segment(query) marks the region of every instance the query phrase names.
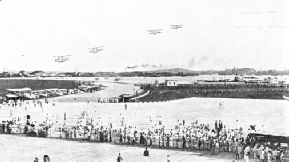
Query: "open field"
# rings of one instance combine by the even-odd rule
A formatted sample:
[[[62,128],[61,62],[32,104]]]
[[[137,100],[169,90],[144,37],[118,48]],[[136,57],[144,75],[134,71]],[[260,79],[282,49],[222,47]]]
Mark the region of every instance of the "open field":
[[[146,88],[151,92],[146,96],[144,97],[139,99],[140,102],[163,101],[194,97],[211,98],[238,98],[259,99],[274,99],[283,100],[283,95],[288,96],[289,94],[289,89],[287,88],[281,87],[257,88],[259,87],[251,88],[239,88],[241,87],[235,88],[224,88],[215,86],[211,86],[211,87],[205,89],[201,87],[172,87],[164,89],[165,88]]]
[[[14,116],[31,114],[32,120],[42,121],[47,113],[51,116],[58,115],[62,124],[63,120],[63,113],[67,112],[67,125],[74,125],[81,112],[89,108],[89,116],[96,118],[101,117],[104,124],[110,116],[114,127],[120,127],[120,118],[125,117],[127,125],[134,125],[138,128],[150,128],[153,126],[149,121],[148,115],[154,117],[158,116],[162,116],[162,120],[167,129],[173,129],[178,119],[185,119],[187,124],[194,119],[198,119],[200,123],[206,123],[213,125],[215,119],[222,120],[227,128],[235,128],[239,126],[246,128],[251,124],[259,126],[263,125],[266,132],[288,136],[289,118],[289,110],[288,112],[289,102],[284,100],[269,100],[231,99],[200,98],[193,98],[189,99],[178,100],[169,102],[147,103],[142,104],[136,103],[127,103],[129,110],[124,110],[124,103],[109,103],[107,104],[78,102],[76,103],[59,103],[55,106],[50,105],[44,105],[44,112],[41,112],[41,108],[32,106],[28,107],[27,113],[23,108],[12,108]],[[40,158],[47,153],[53,161],[77,161],[81,162],[85,161],[89,162],[94,161],[115,161],[119,152],[121,153],[125,161],[144,161],[142,154],[145,147],[140,147],[119,145],[115,145],[104,143],[90,143],[83,141],[70,141],[55,139],[28,137],[13,135],[0,135],[1,154],[0,161],[6,162],[7,161],[31,161],[36,157]],[[235,155],[228,153],[221,153],[218,155],[213,155],[207,151],[196,151],[191,152],[176,150],[150,149],[150,160],[157,162],[166,160],[166,155],[170,155],[172,161],[233,161]],[[8,119],[9,109],[1,110],[0,119]],[[218,102],[225,102],[225,109],[218,109]],[[96,105],[96,112],[93,110]],[[235,122],[238,118],[238,123]]]
[[[70,103],[59,103],[55,106],[44,104],[44,112],[41,112],[41,108],[32,106],[32,105],[25,111],[24,107],[18,108],[12,108],[13,115],[22,118],[26,115],[31,115],[32,119],[37,121],[45,120],[45,115],[48,113],[50,117],[58,115],[62,124],[63,120],[63,115],[65,111],[67,115],[67,124],[71,126],[76,124],[78,118],[82,112],[88,109],[90,118],[91,117],[96,120],[101,116],[103,123],[106,123],[110,117],[114,127],[120,126],[120,121],[123,116],[127,124],[135,126],[141,129],[148,128],[152,128],[153,124],[149,120],[149,116],[156,120],[156,116],[161,116],[166,129],[174,129],[178,119],[183,120],[183,119],[188,123],[195,119],[199,120],[200,123],[209,124],[211,128],[216,120],[222,120],[227,128],[243,127],[246,131],[250,125],[257,125],[257,129],[260,129],[263,124],[264,126],[262,129],[269,133],[273,132],[282,135],[289,134],[289,109],[289,102],[285,100],[236,99],[202,98],[189,98],[191,99],[186,99],[167,102],[147,103],[127,103],[128,106],[128,110],[124,110],[124,103],[96,103],[90,102],[89,104],[84,102]],[[1,111],[0,118],[3,119],[9,119],[9,108]],[[219,109],[219,103],[224,101],[224,109]]]

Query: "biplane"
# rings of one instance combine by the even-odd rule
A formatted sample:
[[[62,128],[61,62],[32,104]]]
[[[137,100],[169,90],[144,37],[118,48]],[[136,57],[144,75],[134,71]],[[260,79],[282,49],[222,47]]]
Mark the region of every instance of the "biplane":
[[[159,29],[155,30],[148,30],[149,34],[154,34],[155,35],[161,33],[161,30],[163,29]]]
[[[56,57],[55,62],[62,63],[68,61],[69,61],[71,55],[66,55],[64,56],[54,56],[52,57]]]
[[[91,48],[88,49],[90,53],[94,53],[94,54],[99,52],[103,50],[102,48],[104,47],[103,46]]]
[[[171,29],[175,29],[182,28],[182,25],[170,25],[171,27]]]

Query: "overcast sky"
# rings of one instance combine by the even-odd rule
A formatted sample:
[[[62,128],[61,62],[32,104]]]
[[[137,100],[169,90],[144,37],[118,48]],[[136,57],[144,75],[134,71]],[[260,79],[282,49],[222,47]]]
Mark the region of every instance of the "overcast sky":
[[[181,0],[1,0],[0,5],[0,70],[17,70],[74,71],[77,67],[79,71],[124,71],[126,67],[137,66],[144,69],[178,67],[196,70],[203,70],[248,67],[258,69],[274,69],[281,70],[285,68],[289,69],[288,43],[289,33],[288,12],[289,4],[285,4],[285,0]],[[69,62],[60,63],[55,62],[53,57],[62,55],[71,55]],[[104,45],[104,50],[96,54],[89,53],[88,48]],[[161,34],[152,35],[147,32],[154,29],[163,29]],[[169,28],[174,24],[182,24],[183,28],[175,30]]]

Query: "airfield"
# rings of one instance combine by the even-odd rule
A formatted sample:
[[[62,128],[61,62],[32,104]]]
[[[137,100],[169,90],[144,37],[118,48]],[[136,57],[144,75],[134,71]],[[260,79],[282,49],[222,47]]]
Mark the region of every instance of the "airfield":
[[[289,120],[289,102],[285,100],[253,99],[216,98],[190,98],[164,102],[127,103],[128,110],[124,110],[125,103],[97,103],[98,99],[102,98],[116,97],[122,94],[132,94],[140,88],[128,82],[120,83],[116,83],[110,78],[109,80],[101,80],[97,82],[108,87],[103,90],[92,93],[82,93],[69,95],[53,98],[57,102],[56,106],[52,106],[52,103],[43,105],[44,113],[40,107],[35,107],[32,105],[25,111],[24,107],[18,108],[12,108],[13,116],[22,118],[26,115],[30,115],[34,121],[42,122],[46,117],[47,112],[49,117],[58,116],[61,124],[63,121],[63,116],[66,111],[67,119],[66,124],[70,126],[74,126],[83,111],[88,110],[90,117],[96,120],[101,118],[102,122],[106,123],[110,117],[114,126],[118,127],[123,116],[127,125],[135,126],[140,129],[149,129],[153,127],[153,123],[150,122],[150,118],[155,121],[158,115],[161,119],[166,130],[174,129],[178,120],[185,120],[188,124],[197,119],[199,123],[208,124],[213,127],[215,120],[222,120],[228,130],[242,127],[246,131],[250,125],[256,125],[257,129],[261,129],[267,132],[282,135],[289,134]],[[0,118],[3,120],[9,120],[9,109],[1,110]],[[219,102],[224,102],[224,109],[219,109]],[[137,83],[141,78],[136,78],[137,80],[130,79],[130,82]],[[93,80],[93,78],[79,78],[82,80]],[[59,78],[59,80],[68,80],[65,78]],[[73,98],[77,98],[75,103]]]
[[[43,105],[44,113],[40,107],[28,106],[26,112],[24,107],[12,108],[13,116],[23,118],[27,115],[31,116],[32,121],[42,122],[49,113],[49,117],[58,116],[60,123],[64,123],[64,113],[66,113],[66,124],[69,126],[75,126],[78,118],[80,117],[82,112],[88,110],[89,116],[95,120],[101,119],[104,124],[108,122],[110,117],[114,128],[119,128],[121,124],[121,119],[124,118],[127,125],[136,126],[137,129],[151,129],[155,126],[149,119],[156,120],[157,116],[160,116],[166,132],[168,132],[172,129],[174,130],[177,120],[185,120],[188,125],[193,121],[198,120],[199,123],[208,124],[213,128],[215,120],[222,120],[227,129],[233,129],[242,127],[245,133],[249,133],[248,129],[250,125],[256,125],[256,129],[264,133],[279,135],[289,135],[289,110],[289,101],[283,100],[249,99],[208,98],[190,98],[165,102],[127,103],[127,110],[125,110],[125,103],[97,103],[97,98],[115,97],[121,94],[132,93],[138,88],[132,84],[124,84],[109,82],[102,82],[108,87],[104,90],[93,93],[77,94],[54,98],[58,101],[54,107],[51,103]],[[0,134],[0,145],[5,149],[1,149],[0,154],[5,156],[0,157],[0,161],[31,161],[37,156],[40,160],[44,154],[48,154],[53,161],[115,161],[119,152],[121,153],[125,161],[144,161],[142,155],[144,147],[139,147],[120,145],[116,145],[105,143],[90,143],[82,141],[69,141],[57,139],[25,137],[24,135],[14,135]],[[151,156],[151,161],[166,161],[166,155],[171,155],[171,161],[232,161],[235,155],[231,153],[222,153],[218,155],[213,155],[207,151],[199,151],[195,150],[191,152],[176,150],[154,149],[149,148]],[[0,119],[5,120],[9,119],[10,108],[1,109]],[[220,110],[219,105],[220,101],[224,103],[224,108]],[[77,102],[73,102],[73,98],[77,98]],[[88,104],[87,100],[91,101]]]

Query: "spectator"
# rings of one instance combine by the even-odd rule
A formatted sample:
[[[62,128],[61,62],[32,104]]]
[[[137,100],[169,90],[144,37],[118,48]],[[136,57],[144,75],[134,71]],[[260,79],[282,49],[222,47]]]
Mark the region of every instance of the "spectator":
[[[44,155],[44,162],[50,162],[50,159],[48,155]]]
[[[36,157],[34,161],[35,162],[39,162],[39,159]]]
[[[117,159],[117,162],[121,162],[123,159],[121,156],[120,152]]]
[[[170,158],[168,154],[167,157],[167,162],[170,162]]]
[[[144,152],[145,161],[148,162],[149,160],[149,151],[147,150],[147,146]]]

